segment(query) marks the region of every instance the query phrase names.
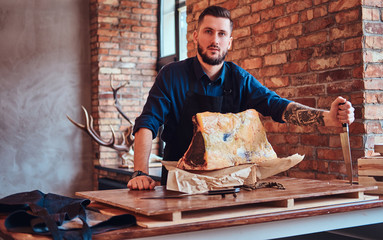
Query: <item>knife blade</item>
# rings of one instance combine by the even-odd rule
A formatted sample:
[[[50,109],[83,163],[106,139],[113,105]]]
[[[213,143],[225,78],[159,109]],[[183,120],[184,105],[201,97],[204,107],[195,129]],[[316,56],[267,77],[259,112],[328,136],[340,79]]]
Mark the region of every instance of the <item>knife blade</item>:
[[[351,186],[353,183],[353,171],[351,153],[350,147],[349,132],[349,125],[346,123],[342,123],[343,131],[344,132],[340,133],[341,144],[343,153],[343,157],[345,162],[348,178],[350,182]]]
[[[206,195],[221,195],[223,199],[224,198],[226,194],[233,194],[233,195],[235,198],[240,190],[239,186],[237,189],[237,187],[235,188],[226,189],[216,190],[211,190],[206,192],[193,194],[182,194],[163,196],[146,197],[140,198],[143,199],[178,199],[187,197],[191,196]]]

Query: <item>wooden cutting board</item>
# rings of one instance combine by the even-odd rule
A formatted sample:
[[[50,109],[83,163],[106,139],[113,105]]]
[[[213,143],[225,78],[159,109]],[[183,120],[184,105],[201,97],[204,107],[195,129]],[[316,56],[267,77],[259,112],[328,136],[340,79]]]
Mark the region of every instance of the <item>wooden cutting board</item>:
[[[366,187],[358,185],[351,185],[343,181],[328,181],[279,177],[274,178],[265,180],[284,184],[285,190],[267,188],[250,191],[242,190],[238,193],[236,198],[232,195],[227,195],[224,199],[219,195],[215,196],[197,195],[179,199],[143,199],[141,198],[165,196],[179,193],[167,191],[164,187],[160,186],[151,191],[133,191],[128,189],[106,190],[99,191],[77,192],[76,195],[82,197],[92,200],[128,210],[133,213],[140,214],[144,220],[138,222],[141,226],[148,227],[157,227],[169,223],[169,224],[190,222],[191,220],[185,216],[197,213],[198,217],[191,221],[201,221],[201,213],[203,218],[207,216],[218,215],[223,212],[225,216],[219,218],[234,216],[229,214],[232,210],[239,211],[235,216],[242,215],[249,212],[248,207],[258,210],[252,213],[270,211],[279,211],[299,208],[302,207],[311,207],[349,202],[371,200],[364,197],[364,191],[369,190],[376,189],[375,185]],[[317,201],[313,204],[313,199]]]
[[[374,150],[376,153],[380,153],[383,157],[383,143],[378,143],[374,145]]]

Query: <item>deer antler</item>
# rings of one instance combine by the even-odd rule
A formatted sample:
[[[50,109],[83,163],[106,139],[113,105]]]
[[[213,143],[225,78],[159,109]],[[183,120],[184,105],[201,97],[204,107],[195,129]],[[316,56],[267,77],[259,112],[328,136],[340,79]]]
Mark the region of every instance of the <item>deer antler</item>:
[[[113,95],[115,106],[118,112],[120,113],[122,117],[128,121],[131,125],[124,134],[123,143],[127,142],[129,146],[133,145],[134,141],[134,139],[132,136],[133,128],[133,124],[127,116],[122,110],[120,105],[118,101],[117,94],[120,89],[128,84],[128,82],[123,83],[125,84],[120,84],[116,89],[113,85],[113,79],[111,79],[110,84],[111,88],[113,92]]]
[[[115,106],[119,113],[132,125],[133,125],[129,118],[128,118],[122,110],[120,105],[118,101],[117,94],[117,93],[119,90],[120,89],[128,84],[128,82],[123,83],[125,84],[121,84],[116,88],[114,88],[113,83],[113,79],[110,81],[110,85],[113,92],[113,97],[115,102]]]
[[[129,145],[125,144],[125,138],[121,145],[117,144],[115,144],[115,133],[112,127],[110,126],[112,133],[112,138],[107,142],[101,139],[101,138],[96,132],[93,127],[93,116],[89,115],[85,108],[82,105],[82,108],[84,112],[86,120],[86,124],[85,125],[77,123],[68,116],[67,117],[73,124],[84,131],[93,139],[99,144],[103,146],[112,148],[118,151],[129,151],[132,144]],[[130,135],[132,127],[130,127],[128,133],[125,133]]]
[[[112,127],[110,126],[112,133],[112,138],[107,142],[102,139],[93,128],[93,116],[89,115],[85,108],[82,105],[82,108],[85,114],[86,121],[85,125],[77,123],[68,116],[67,117],[73,124],[84,131],[99,144],[106,147],[109,147],[118,151],[124,151],[128,152],[133,144],[134,143],[134,139],[132,135],[133,129],[133,125],[129,118],[125,114],[122,110],[117,98],[117,93],[122,87],[126,86],[127,82],[123,84],[120,84],[116,89],[113,85],[113,80],[111,80],[110,85],[112,89],[115,106],[118,111],[123,117],[125,119],[130,123],[130,125],[123,135],[123,141],[120,145],[115,143],[116,136],[115,138],[115,133]]]

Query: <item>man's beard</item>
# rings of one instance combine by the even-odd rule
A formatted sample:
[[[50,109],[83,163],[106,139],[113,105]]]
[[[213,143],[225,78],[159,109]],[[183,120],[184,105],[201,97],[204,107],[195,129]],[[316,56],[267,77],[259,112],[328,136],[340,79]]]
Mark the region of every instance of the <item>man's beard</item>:
[[[197,44],[197,48],[198,52],[201,57],[203,62],[210,65],[217,65],[221,64],[224,60],[228,52],[227,50],[222,53],[222,54],[217,56],[216,58],[212,58],[208,56],[207,57],[206,51],[204,52],[200,46],[201,45]]]

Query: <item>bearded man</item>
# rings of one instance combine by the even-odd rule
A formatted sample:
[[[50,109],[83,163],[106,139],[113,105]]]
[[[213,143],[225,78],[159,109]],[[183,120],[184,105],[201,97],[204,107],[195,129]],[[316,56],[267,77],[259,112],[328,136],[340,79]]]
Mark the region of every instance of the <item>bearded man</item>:
[[[228,9],[216,6],[212,6],[205,9],[199,17],[197,30],[193,34],[193,40],[197,48],[197,55],[182,61],[171,63],[165,66],[159,71],[154,84],[150,91],[146,103],[140,116],[136,119],[133,133],[135,134],[134,163],[134,173],[127,186],[131,189],[154,189],[155,181],[148,176],[148,161],[152,146],[152,140],[156,137],[159,127],[165,125],[161,137],[166,144],[164,151],[164,161],[178,161],[186,151],[191,141],[193,134],[192,116],[200,112],[238,113],[253,108],[264,116],[270,116],[274,121],[282,123],[288,122],[299,125],[341,126],[341,123],[352,123],[354,119],[354,109],[349,101],[341,97],[336,98],[331,105],[331,110],[314,109],[280,97],[274,92],[265,87],[249,73],[234,63],[224,61],[226,55],[232,44],[233,40],[231,36],[233,25]],[[166,184],[167,172],[163,167],[161,184]]]

